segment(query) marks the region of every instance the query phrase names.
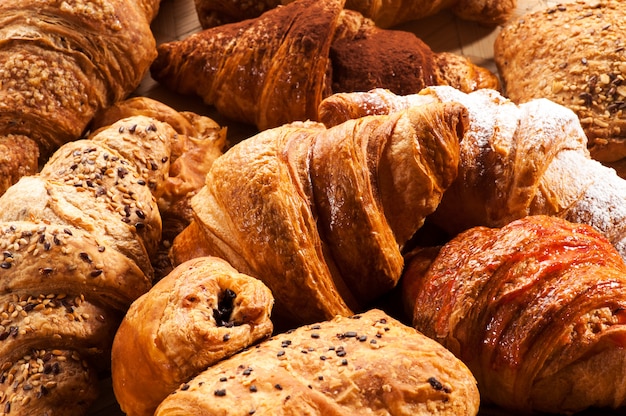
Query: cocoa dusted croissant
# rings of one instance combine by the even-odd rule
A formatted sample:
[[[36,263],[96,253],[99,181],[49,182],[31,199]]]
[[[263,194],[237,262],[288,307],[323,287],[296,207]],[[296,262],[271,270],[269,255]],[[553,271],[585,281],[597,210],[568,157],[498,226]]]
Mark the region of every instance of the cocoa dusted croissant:
[[[224,260],[214,257],[199,257],[179,265],[159,282],[147,293],[134,302],[125,316],[116,334],[112,351],[112,379],[115,396],[125,414],[130,416],[153,415],[156,408],[167,396],[206,368],[272,335],[273,325],[270,317],[274,299],[270,291],[261,281],[238,272]]]
[[[505,23],[511,16],[517,5],[516,0],[401,0],[374,1],[370,0],[346,0],[346,8],[357,11],[374,21],[377,26],[386,28],[410,21],[419,19],[433,15],[445,9],[450,9],[461,18],[479,22],[483,24],[492,25]],[[266,11],[281,5],[287,4],[298,0],[266,0],[251,2],[246,2],[238,0],[196,0],[194,2],[200,23],[203,29],[257,17]]]
[[[37,175],[23,177],[0,197],[0,308],[3,318],[0,329],[0,383],[1,410],[10,415],[58,414],[83,416],[98,394],[99,376],[109,370],[111,347],[115,333],[124,313],[134,300],[150,289],[154,273],[150,263],[161,238],[162,221],[155,196],[168,181],[173,143],[181,138],[170,125],[145,116],[135,116],[118,121],[106,128],[99,129],[87,138],[65,144],[56,151]]]
[[[430,249],[409,253],[402,286],[407,309],[411,312],[415,328],[444,345],[468,366],[477,380],[483,403],[494,403],[510,413],[529,414],[572,414],[591,408],[621,408],[626,406],[626,394],[623,387],[626,376],[626,263],[607,239],[588,225],[571,223],[560,218],[547,216],[528,216],[499,228],[476,227],[461,233],[438,250]]]
[[[171,254],[175,264],[203,255],[212,255],[226,259],[238,271],[260,279],[270,287],[276,300],[275,316],[297,323],[308,323],[348,314],[361,309],[396,285],[404,265],[400,249],[422,225],[426,216],[435,210],[443,193],[457,175],[459,142],[466,128],[466,109],[458,103],[418,106],[392,115],[362,118],[328,129],[316,122],[297,122],[264,131],[233,146],[214,162],[207,176],[206,184],[191,201],[195,219],[174,241]]]
[[[300,327],[292,331],[279,334],[253,348],[248,349],[207,368],[166,398],[157,409],[155,416],[210,415],[220,414],[239,415],[374,415],[427,415],[472,416],[477,414],[480,400],[475,380],[465,365],[439,344],[377,309],[349,317],[336,317],[331,320]]]
[[[436,212],[428,219],[452,235],[477,225],[499,227],[524,216],[541,214],[561,217],[573,222],[589,224],[604,234],[626,259],[626,181],[618,176],[615,171],[592,159],[587,148],[587,139],[577,116],[570,109],[545,99],[536,99],[517,105],[494,90],[481,90],[466,94],[446,86],[434,86],[414,95],[400,96],[380,89],[364,93],[338,94],[325,100],[320,107],[321,119],[330,126],[348,119],[369,114],[387,113],[425,102],[459,102],[469,110],[469,126],[461,145],[459,175],[444,195]]]
[[[430,85],[451,85],[466,91],[482,88],[499,88],[499,81],[495,75],[486,69],[472,64],[467,58],[449,53],[435,53],[411,32],[381,29],[357,12],[343,9],[345,0],[301,0],[282,7],[273,9],[256,18],[208,29],[192,35],[182,40],[164,43],[158,46],[158,57],[151,66],[152,77],[166,87],[179,93],[197,95],[227,118],[256,126],[260,131],[294,121],[317,120],[317,107],[321,100],[334,92],[353,91],[365,91],[377,87],[388,88],[399,94],[415,93]]]
[[[43,163],[60,145],[79,138],[96,112],[124,98],[138,86],[156,55],[156,43],[149,26],[158,11],[159,0],[104,0],[96,1],[74,0],[70,1],[50,0],[3,0],[0,4],[0,120],[0,147],[7,147],[16,166],[21,166],[21,170],[14,170],[0,182],[0,194],[23,175],[35,173],[39,162]],[[25,144],[12,145],[16,139]],[[11,179],[7,185],[5,178]]]

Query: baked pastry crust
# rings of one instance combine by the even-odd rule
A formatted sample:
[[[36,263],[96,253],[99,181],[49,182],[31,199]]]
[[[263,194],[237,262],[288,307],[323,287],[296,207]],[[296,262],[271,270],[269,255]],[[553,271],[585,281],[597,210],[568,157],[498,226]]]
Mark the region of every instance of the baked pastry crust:
[[[623,17],[623,2],[610,0],[606,1],[578,1],[562,4],[515,19],[503,27],[494,44],[494,57],[508,97],[518,104],[536,98],[546,98],[572,109],[577,115],[588,138],[588,145],[593,158],[618,169],[619,176],[626,176],[626,171],[621,167],[626,156],[626,115],[625,111],[626,85],[622,85],[626,74],[624,39],[626,35],[626,23]]]
[[[373,414],[382,415],[474,415],[478,413],[479,397],[473,376],[459,360],[437,343],[378,310],[371,310],[353,317],[337,317],[332,320],[298,328],[293,331],[277,335],[253,348],[249,349],[206,369],[165,399],[156,411],[155,416],[231,414],[237,415],[260,414],[291,415]]]
[[[112,379],[115,396],[123,411],[129,416],[152,415],[160,402],[167,396],[204,369],[270,336],[274,327],[270,319],[273,302],[272,294],[261,281],[238,272],[222,259],[211,257],[200,257],[181,264],[159,282],[145,295],[135,301],[125,316],[116,334],[112,351]]]
[[[388,88],[400,93],[416,93],[426,86],[442,83],[460,88],[499,88],[498,78],[491,72],[472,63],[469,59],[459,56],[453,59],[450,54],[438,55],[411,32],[385,30],[375,26],[373,22],[356,12],[344,9],[344,0],[302,0],[270,10],[256,18],[204,30],[179,41],[163,43],[158,48],[158,56],[151,66],[151,76],[167,88],[180,93],[196,95],[227,118],[254,126],[260,131],[295,121],[317,120],[317,109],[321,100],[334,92],[349,91],[365,91],[375,87]]]
[[[624,347],[626,292],[626,263],[607,239],[587,225],[571,223],[557,217],[528,216],[499,228],[476,227],[460,234],[438,250],[418,251],[407,255],[407,268],[403,278],[403,291],[416,328],[439,342],[466,363],[478,381],[482,402],[495,404],[506,411],[523,414],[539,413],[572,414],[594,407],[619,408],[626,405],[626,396],[620,382],[626,375],[626,355]]]
[[[264,131],[235,145],[214,162],[207,176],[206,184],[192,200],[195,221],[175,239],[171,255],[176,265],[196,255],[212,255],[224,258],[239,271],[261,279],[271,288],[276,299],[275,314],[298,324],[318,321],[359,310],[394,287],[400,277],[403,261],[400,250],[437,206],[443,193],[457,176],[459,142],[465,131],[467,110],[455,103],[416,107],[390,115],[352,120],[328,130],[318,122],[295,123]]]

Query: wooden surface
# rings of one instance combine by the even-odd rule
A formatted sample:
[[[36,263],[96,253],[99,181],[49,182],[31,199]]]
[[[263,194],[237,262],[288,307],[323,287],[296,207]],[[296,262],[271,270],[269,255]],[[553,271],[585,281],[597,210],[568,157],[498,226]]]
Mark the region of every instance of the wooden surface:
[[[450,51],[467,56],[475,63],[496,71],[493,59],[493,43],[499,28],[491,28],[460,20],[448,12],[444,12],[435,16],[398,27],[400,29],[414,32],[435,51]],[[194,6],[193,0],[163,0],[159,14],[153,24],[153,31],[158,43],[185,38],[190,34],[200,30]],[[179,110],[189,110],[212,117],[221,124],[228,126],[229,137],[244,138],[254,133],[250,127],[229,124],[216,113],[214,109],[203,105],[198,99],[180,96],[164,89],[147,76],[137,90],[135,95],[145,95],[162,101]],[[102,396],[90,411],[90,416],[118,416],[123,414],[116,403],[109,380],[105,378],[102,382]],[[514,18],[531,11],[569,1],[567,0],[556,1],[544,0],[518,0],[518,7]],[[499,411],[485,408],[481,410],[481,415],[499,415]]]

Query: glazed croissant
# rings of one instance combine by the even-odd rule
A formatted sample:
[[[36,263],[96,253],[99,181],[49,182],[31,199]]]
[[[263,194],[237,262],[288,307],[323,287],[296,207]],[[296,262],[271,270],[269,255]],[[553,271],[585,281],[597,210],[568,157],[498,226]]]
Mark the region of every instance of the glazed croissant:
[[[270,287],[276,300],[275,316],[297,323],[308,323],[348,314],[363,307],[395,286],[400,276],[403,265],[400,249],[422,225],[425,217],[436,208],[442,194],[457,175],[459,141],[465,132],[466,110],[457,103],[419,106],[393,115],[364,118],[327,129],[315,122],[298,122],[264,131],[235,145],[214,162],[201,191],[191,201],[195,219],[174,241],[171,254],[175,264],[203,255],[212,255],[226,259],[238,271],[260,279]]]
[[[11,176],[4,176],[0,194],[23,175],[36,173],[39,161],[43,163],[61,144],[80,138],[95,112],[125,97],[137,87],[156,55],[156,44],[149,25],[158,10],[159,0],[103,0],[98,2],[45,0],[3,0],[0,4],[0,128],[0,145],[9,148],[10,159],[23,169],[10,171]],[[28,144],[12,145],[17,140]],[[9,184],[4,183],[6,178],[10,178]]]
[[[505,410],[522,414],[541,413],[573,414],[591,407],[616,408],[626,406],[626,394],[623,387],[626,376],[626,263],[607,239],[588,225],[571,223],[557,217],[529,216],[497,229],[478,227],[463,232],[439,249],[419,250],[407,256],[407,268],[403,278],[403,296],[416,328],[448,348],[468,366],[477,380],[483,403],[494,403]]]
[[[469,110],[469,126],[461,145],[461,157],[458,177],[444,195],[436,211],[429,219],[452,235],[476,225],[499,227],[524,216],[541,214],[561,217],[573,222],[589,224],[604,234],[626,259],[626,180],[622,179],[611,169],[590,158],[587,148],[587,139],[575,114],[565,107],[544,99],[537,99],[518,105],[492,90],[483,90],[465,94],[449,87],[435,87],[426,88],[420,94],[401,97],[384,90],[377,90],[366,93],[338,94],[321,103],[320,117],[328,126],[367,114],[392,112],[413,105],[430,101],[441,102],[459,102]]]
[[[502,24],[510,18],[517,4],[516,0],[438,0],[434,1],[396,0],[377,1],[369,0],[346,0],[346,8],[357,11],[375,22],[377,26],[385,28],[431,16],[445,9],[450,9],[461,18],[478,22],[489,25]],[[254,2],[245,2],[234,0],[195,0],[195,6],[201,26],[206,29],[212,27],[257,17],[266,11],[281,5],[290,3],[296,0],[266,0]]]
[[[180,93],[197,95],[227,118],[254,126],[261,130],[276,127],[294,121],[316,120],[319,102],[333,92],[352,91],[363,91],[378,87],[388,88],[399,94],[414,93],[429,85],[451,85],[466,91],[482,88],[499,88],[498,79],[493,73],[470,62],[467,58],[450,53],[435,53],[411,32],[384,30],[375,26],[373,22],[356,12],[343,9],[344,0],[301,0],[269,11],[257,18],[205,30],[181,40],[159,45],[157,58],[151,66],[152,77],[167,88]]]
[[[0,339],[0,393],[3,412],[18,415],[48,414],[83,415],[97,395],[100,372],[108,371],[113,337],[125,311],[134,300],[150,289],[154,273],[150,262],[161,238],[162,222],[156,197],[168,179],[173,145],[180,137],[170,125],[145,116],[135,116],[118,121],[93,133],[89,138],[67,143],[57,150],[37,175],[23,177],[0,198],[0,242],[2,249],[0,268],[0,309],[3,315]]]
[[[235,415],[263,414],[282,415],[424,415],[472,416],[477,414],[480,400],[474,377],[463,363],[437,343],[379,310],[373,309],[356,316],[342,317],[301,327],[274,337],[207,368],[166,398],[157,409],[155,416],[230,414]]]
[[[211,257],[200,257],[181,264],[161,280],[146,294],[135,301],[125,316],[117,332],[113,343],[111,372],[115,396],[122,410],[129,416],[152,415],[163,399],[193,377],[208,367],[272,335],[273,325],[270,317],[274,299],[270,291],[261,281],[240,273],[222,259]]]

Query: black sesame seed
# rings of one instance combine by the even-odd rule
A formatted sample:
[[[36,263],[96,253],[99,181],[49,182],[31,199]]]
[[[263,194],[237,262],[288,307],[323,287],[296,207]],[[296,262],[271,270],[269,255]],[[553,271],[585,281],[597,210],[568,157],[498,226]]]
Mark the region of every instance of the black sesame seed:
[[[220,377],[219,381],[221,382],[225,382],[229,379],[226,377]]]
[[[280,384],[276,384],[274,385],[275,389],[279,390],[283,390],[282,386]]]
[[[277,352],[277,356],[280,357],[285,355],[285,351],[283,350],[281,350]]]
[[[181,390],[184,391],[188,390],[190,388],[189,384],[185,384],[181,386]]]
[[[251,367],[246,368],[243,372],[243,375],[246,375],[247,376],[251,374],[253,370]]]
[[[434,377],[431,377],[427,380],[433,389],[439,391],[443,390],[443,386],[441,382],[439,381]]]
[[[230,334],[225,334],[223,337],[223,341],[226,342],[230,340]]]
[[[133,124],[133,125],[129,127],[129,131],[130,133],[134,133],[135,132],[137,128],[137,124]]]
[[[311,333],[311,338],[317,339],[321,337],[320,336],[319,333]]]
[[[226,396],[226,390],[224,389],[219,389],[214,391],[214,395],[220,397]]]
[[[254,393],[255,392],[259,391],[258,390],[256,386],[257,385],[252,385],[249,387],[249,391]]]
[[[4,262],[0,263],[0,268],[5,269],[10,269],[12,265],[12,263],[7,262]]]
[[[97,277],[101,275],[102,275],[103,271],[102,269],[95,269],[97,270],[93,270],[90,274],[91,277]]]
[[[348,331],[344,333],[343,336],[348,338],[352,337],[356,337],[357,336],[357,332],[353,331]]]
[[[88,263],[91,263],[92,261],[92,260],[88,253],[84,252],[79,253],[79,255],[80,259]]]
[[[341,360],[341,365],[346,366],[348,363],[347,358],[346,360],[345,358]]]
[[[367,335],[360,335],[358,338],[359,341],[361,342],[365,342],[367,339]]]

